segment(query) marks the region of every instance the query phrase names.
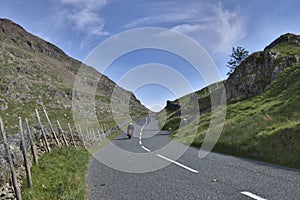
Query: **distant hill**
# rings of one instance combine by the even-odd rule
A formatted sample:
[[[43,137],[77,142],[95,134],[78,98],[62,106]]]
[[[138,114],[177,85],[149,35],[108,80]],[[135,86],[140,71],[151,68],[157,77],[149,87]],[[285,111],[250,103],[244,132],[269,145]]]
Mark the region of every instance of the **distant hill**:
[[[17,116],[26,117],[35,122],[34,108],[45,106],[48,111],[51,118],[63,121],[72,122],[71,110],[72,104],[72,91],[75,78],[78,71],[81,67],[95,74],[99,74],[94,68],[89,67],[65,54],[61,49],[46,41],[25,31],[22,27],[7,19],[0,19],[0,111],[0,115],[3,119],[8,133],[14,133],[17,129]],[[96,109],[98,118],[104,123],[113,124],[110,102],[110,98],[114,88],[118,87],[123,95],[132,95],[129,105],[130,113],[134,116],[146,113],[148,110],[137,100],[133,94],[120,88],[106,76],[102,76],[101,80],[98,84],[96,94]],[[121,107],[123,101],[120,99]]]
[[[240,64],[227,80],[223,81],[226,90],[227,102],[227,112],[225,126],[219,140],[214,149],[214,151],[246,157],[294,167],[300,168],[300,159],[299,155],[300,149],[300,66],[300,36],[288,33],[279,37],[262,51],[254,53]],[[163,118],[162,112],[159,116],[160,120],[166,117],[167,121],[164,125],[164,129],[178,131],[184,132],[186,136],[181,142],[192,141],[193,146],[201,147],[210,121],[210,110],[211,100],[207,87],[199,91],[181,98],[182,99],[197,98],[201,112],[199,128],[195,139],[191,138],[190,131],[186,128],[178,129],[180,120],[184,118],[188,119],[192,116],[182,116],[180,106],[189,107],[188,103],[179,106],[179,99],[169,103],[165,109],[167,116]],[[216,88],[220,82],[212,85]]]

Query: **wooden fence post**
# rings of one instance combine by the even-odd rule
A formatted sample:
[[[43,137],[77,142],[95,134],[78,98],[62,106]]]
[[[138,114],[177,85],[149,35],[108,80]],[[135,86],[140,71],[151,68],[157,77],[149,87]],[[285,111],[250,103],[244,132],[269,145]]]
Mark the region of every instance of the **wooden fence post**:
[[[21,147],[23,155],[25,168],[26,172],[28,186],[31,188],[32,188],[32,182],[30,168],[27,155],[26,146],[24,138],[22,123],[22,121],[21,117],[18,118],[19,126],[19,132],[21,136]]]
[[[59,132],[62,134],[63,140],[66,146],[68,146],[68,143],[64,133],[60,124],[59,121],[56,121],[58,126]]]
[[[96,141],[95,134],[93,127],[90,131],[92,138],[92,139],[95,145]]]
[[[80,137],[81,137],[84,148],[86,148],[86,144],[85,144],[82,132],[80,125],[79,124],[77,125],[80,133]]]
[[[95,145],[94,144],[92,131],[91,130],[93,129],[87,129],[88,134],[90,139],[91,146]]]
[[[44,140],[45,141],[47,153],[48,152],[52,151],[51,150],[49,146],[49,144],[47,140],[47,137],[41,122],[39,114],[36,108],[35,110],[36,114],[39,125],[41,129]]]
[[[89,133],[88,128],[86,128],[86,132],[88,144],[89,142],[91,146],[92,146]]]
[[[111,133],[109,133],[109,128],[107,124],[105,124],[106,126],[106,134],[107,136]]]
[[[97,127],[97,132],[100,142],[102,139],[99,129]]]
[[[68,122],[68,127],[70,132],[72,141],[75,148],[77,148],[75,143],[72,131],[70,124]]]
[[[91,131],[94,142],[95,143],[97,143],[96,138],[96,134],[94,129],[91,130]]]
[[[107,125],[107,134],[110,135],[110,130],[108,124]]]
[[[103,132],[103,127],[101,123],[100,126],[100,131]]]
[[[50,127],[52,133],[57,144],[58,145],[60,145],[60,143],[53,128],[52,124],[44,107],[43,109],[43,113],[44,111],[45,116]]]
[[[13,186],[16,196],[17,200],[21,200],[22,199],[21,194],[21,192],[17,182],[16,172],[15,172],[11,155],[7,142],[6,134],[4,128],[3,122],[1,118],[0,119],[0,128],[3,140],[4,147],[6,152],[7,158],[8,163],[10,167],[12,178]]]
[[[104,139],[106,138],[104,127],[101,123],[101,138],[105,138]]]
[[[38,162],[37,156],[36,153],[34,146],[34,144],[30,128],[28,121],[27,117],[26,119],[25,117],[25,121],[27,129],[27,130],[29,137],[31,147],[31,151],[33,156],[34,163],[37,164]]]

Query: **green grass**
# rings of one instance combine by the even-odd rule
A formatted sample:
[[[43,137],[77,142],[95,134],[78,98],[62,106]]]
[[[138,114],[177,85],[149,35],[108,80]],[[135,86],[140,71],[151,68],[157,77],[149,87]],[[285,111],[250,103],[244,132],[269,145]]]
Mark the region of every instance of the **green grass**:
[[[266,88],[265,92],[260,95],[241,101],[227,105],[227,111],[225,125],[220,137],[213,150],[217,152],[239,156],[259,160],[291,167],[300,168],[300,97],[299,93],[300,89],[300,62],[290,67],[285,68],[271,85]],[[165,126],[166,129],[174,130],[174,136],[180,133],[179,141],[188,144],[192,142],[192,146],[201,147],[209,125],[211,117],[210,113],[201,115],[198,129],[195,139],[192,134],[192,127],[184,127],[178,130],[178,121],[187,116],[175,117],[168,117]]]
[[[23,180],[22,193],[22,198],[25,199],[45,200],[56,199],[73,199],[75,200],[86,199],[86,175],[90,158],[92,153],[106,145],[109,141],[121,133],[121,131],[116,131],[98,145],[91,148],[89,150],[85,149],[76,149],[72,147],[55,148],[52,152],[48,154],[44,154],[37,165],[34,165],[31,169],[33,181],[33,189],[28,188],[26,179]]]
[[[289,43],[282,43],[278,45],[276,45],[275,50],[279,51],[281,53],[280,57],[291,56],[295,55],[300,54],[300,49],[296,45],[292,45]]]
[[[73,199],[75,200],[86,199],[86,173],[90,157],[90,153],[85,149],[77,149],[70,147],[66,147],[62,148],[58,148],[54,149],[51,153],[43,155],[38,164],[33,166],[31,169],[33,181],[33,190],[24,185],[28,182],[25,180],[23,181],[22,194],[22,198],[30,200],[33,199],[37,200],[58,199]]]

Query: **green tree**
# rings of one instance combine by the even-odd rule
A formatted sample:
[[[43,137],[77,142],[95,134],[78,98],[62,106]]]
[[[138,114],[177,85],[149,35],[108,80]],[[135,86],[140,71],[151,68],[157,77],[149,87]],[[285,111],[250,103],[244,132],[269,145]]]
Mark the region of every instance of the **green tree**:
[[[234,46],[232,49],[232,53],[228,56],[230,56],[230,60],[227,62],[227,66],[229,69],[227,75],[230,75],[234,71],[236,67],[240,65],[242,61],[246,59],[248,57],[249,53],[245,48],[239,46],[235,48]]]

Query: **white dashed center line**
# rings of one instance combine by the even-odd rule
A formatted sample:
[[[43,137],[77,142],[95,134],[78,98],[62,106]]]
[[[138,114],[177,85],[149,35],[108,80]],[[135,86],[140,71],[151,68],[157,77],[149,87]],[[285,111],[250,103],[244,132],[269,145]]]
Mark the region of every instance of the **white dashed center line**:
[[[268,199],[259,196],[250,192],[244,191],[240,193],[242,194],[249,197],[254,199],[257,200],[266,200]]]
[[[199,171],[193,169],[176,161],[175,161],[164,156],[159,154],[157,154],[155,155],[165,160],[167,160],[167,161],[177,165],[181,167],[194,173],[199,173]],[[147,119],[149,118],[146,118],[146,122],[145,123],[142,127],[140,133],[139,139],[139,143],[142,149],[143,148],[145,151],[150,152],[151,152],[151,150],[147,148],[144,145],[143,147],[142,140],[142,133],[144,128],[147,123]]]
[[[195,173],[200,173],[198,171],[193,169],[178,162],[170,159],[166,157],[159,154],[157,154],[157,156],[168,161],[177,165],[183,168]]]
[[[152,151],[143,146],[141,146],[142,148],[148,152],[150,152]]]

